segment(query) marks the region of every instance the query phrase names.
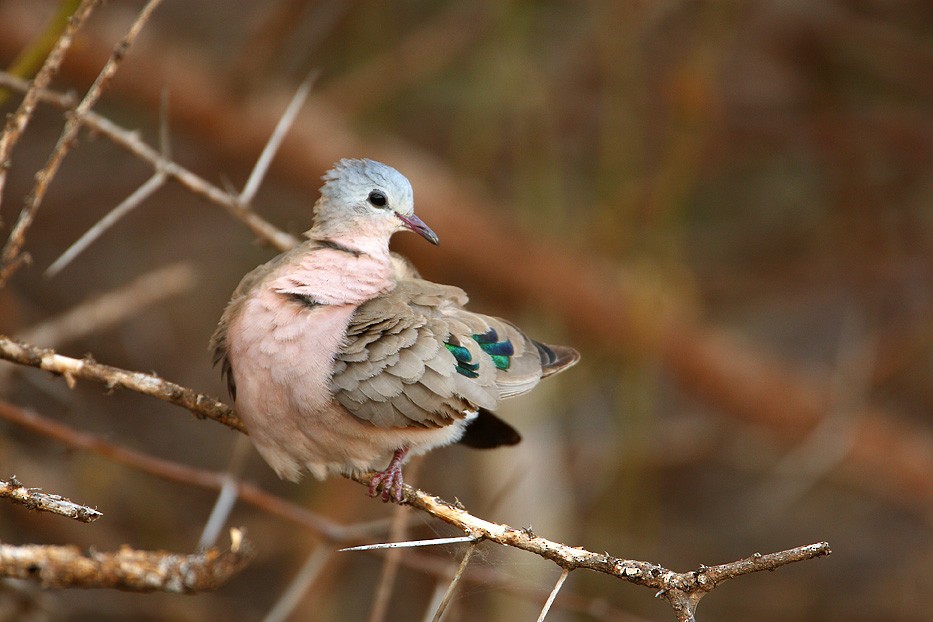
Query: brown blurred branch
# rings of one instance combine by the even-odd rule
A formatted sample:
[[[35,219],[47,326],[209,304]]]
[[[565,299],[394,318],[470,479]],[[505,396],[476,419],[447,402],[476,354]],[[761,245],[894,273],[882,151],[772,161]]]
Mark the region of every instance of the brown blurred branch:
[[[40,489],[24,487],[15,477],[8,480],[0,480],[0,497],[7,498],[30,509],[49,512],[87,523],[93,522],[102,516],[102,513],[92,508],[76,503],[58,495],[43,493]]]
[[[27,342],[54,345],[74,340],[116,324],[127,318],[132,317],[145,308],[155,303],[191,290],[196,282],[195,271],[188,262],[178,262],[157,268],[138,277],[129,283],[76,305],[64,313],[46,320],[18,333],[17,337]]]
[[[340,102],[341,111],[348,116],[358,115],[378,107],[407,88],[417,84],[445,68],[485,32],[489,22],[487,14],[489,8],[471,3],[454,3],[409,34],[395,46],[383,49],[365,64],[337,78],[322,90],[321,96],[327,101]]]
[[[18,546],[0,543],[0,576],[38,581],[45,588],[107,588],[138,592],[162,591],[187,594],[213,590],[227,582],[233,575],[244,567],[252,556],[251,548],[238,530],[231,530],[231,549],[223,552],[213,549],[195,555],[182,555],[161,551],[141,551],[125,546],[114,552],[107,553],[91,551],[85,554],[76,546],[26,545]]]
[[[52,439],[68,447],[91,452],[112,461],[166,480],[211,490],[220,490],[225,482],[225,473],[205,470],[159,458],[120,446],[98,436],[78,430],[40,415],[34,411],[0,400],[0,418]],[[316,533],[330,542],[343,543],[355,541],[384,532],[382,520],[377,524],[343,525],[312,512],[304,507],[275,496],[248,482],[237,482],[237,498],[266,513]]]

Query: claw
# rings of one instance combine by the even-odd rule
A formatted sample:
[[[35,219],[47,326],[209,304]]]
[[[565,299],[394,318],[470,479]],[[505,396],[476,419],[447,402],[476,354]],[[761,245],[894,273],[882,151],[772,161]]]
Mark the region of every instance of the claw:
[[[377,473],[371,479],[368,490],[370,497],[381,496],[383,502],[390,502],[401,503],[403,499],[403,486],[402,463],[408,451],[407,447],[395,451],[389,464],[384,470]]]

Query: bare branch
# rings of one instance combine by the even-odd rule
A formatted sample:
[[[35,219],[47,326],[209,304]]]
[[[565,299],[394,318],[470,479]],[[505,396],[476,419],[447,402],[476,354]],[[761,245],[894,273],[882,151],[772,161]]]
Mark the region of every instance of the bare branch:
[[[14,146],[27,126],[39,99],[40,94],[48,85],[58,69],[77,32],[100,2],[100,0],[84,0],[69,20],[66,27],[58,39],[32,83],[26,83],[25,96],[15,113],[8,117],[0,141],[0,202],[2,202],[2,196],[11,155]]]
[[[238,431],[246,433],[242,423],[230,407],[214,398],[199,393],[151,374],[130,371],[98,363],[90,358],[77,359],[57,354],[52,349],[44,349],[17,341],[0,334],[0,358],[23,365],[35,367],[64,377],[70,387],[74,385],[76,379],[92,380],[104,384],[108,390],[124,388],[169,402],[187,409],[199,418],[209,418]]]
[[[107,62],[86,94],[73,113],[69,115],[62,133],[51,156],[44,167],[36,176],[36,184],[26,200],[26,204],[13,228],[0,257],[0,284],[5,283],[11,275],[22,263],[20,252],[25,242],[25,237],[52,180],[55,176],[64,158],[70,150],[81,127],[81,118],[97,103],[105,87],[112,77],[132,44],[161,0],[149,0],[132,24],[126,35],[115,46]]]
[[[823,542],[765,555],[755,554],[746,559],[711,567],[703,566],[695,571],[679,573],[649,562],[618,558],[606,553],[595,553],[579,547],[573,547],[535,535],[530,529],[517,529],[508,525],[493,523],[474,516],[461,507],[407,486],[403,488],[404,502],[464,531],[468,535],[493,541],[499,544],[527,551],[548,559],[567,569],[587,569],[611,575],[623,580],[657,590],[659,596],[664,596],[671,604],[681,621],[691,620],[697,604],[702,597],[720,583],[731,578],[763,570],[772,570],[787,564],[828,555],[832,552],[828,543]],[[365,485],[369,485],[370,475],[359,475],[351,478]]]
[[[243,223],[260,239],[279,251],[289,250],[300,242],[296,237],[282,231],[243,204],[237,196],[209,182],[182,166],[166,158],[139,138],[138,134],[120,126],[106,118],[90,111],[82,117],[81,122],[89,128],[105,136],[114,143],[150,165],[156,173],[161,171],[168,177],[202,198],[223,208],[232,216]],[[63,108],[70,107],[72,100],[69,96],[44,89],[38,94],[41,100]],[[22,92],[28,89],[28,82],[4,72],[0,72],[0,85]]]
[[[108,588],[139,592],[161,591],[187,594],[213,590],[227,582],[233,575],[244,567],[252,556],[251,548],[238,530],[231,530],[232,549],[223,552],[213,549],[194,555],[182,555],[161,551],[141,551],[125,546],[115,552],[104,553],[92,551],[85,553],[75,546],[25,545],[19,546],[0,543],[0,576],[33,580],[48,588]]]
[[[5,497],[30,509],[49,512],[87,523],[93,522],[102,516],[101,512],[89,507],[75,503],[66,498],[57,495],[45,493],[36,488],[26,488],[14,477],[8,480],[0,480],[0,497]]]
[[[702,596],[724,580],[751,572],[774,569],[784,564],[831,554],[829,544],[824,542],[764,556],[756,555],[745,560],[714,567],[703,567],[698,571],[679,573],[649,562],[623,559],[566,545],[537,536],[530,530],[490,522],[472,515],[464,509],[405,485],[404,498],[406,503],[458,528],[469,536],[528,551],[555,562],[563,568],[583,568],[605,573],[627,581],[654,589],[666,597],[682,620],[688,620]],[[0,358],[58,373],[71,379],[86,378],[105,383],[110,387],[120,386],[183,406],[199,416],[210,418],[245,433],[241,423],[229,406],[188,389],[153,376],[106,366],[87,359],[72,359],[0,336]],[[368,486],[371,477],[364,474],[351,478]]]
[[[223,475],[223,481],[218,495],[198,542],[198,549],[204,549],[214,546],[235,505],[239,495],[240,478],[248,453],[250,445],[248,438],[244,436],[238,436],[234,442],[230,460],[227,468]]]

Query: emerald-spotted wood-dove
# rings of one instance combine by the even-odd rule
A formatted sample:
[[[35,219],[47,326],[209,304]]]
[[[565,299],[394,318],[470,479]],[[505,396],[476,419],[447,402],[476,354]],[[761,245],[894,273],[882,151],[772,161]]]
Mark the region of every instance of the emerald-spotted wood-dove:
[[[329,474],[381,470],[371,479],[370,494],[400,502],[402,495],[402,465],[407,458],[456,441],[479,448],[518,443],[520,435],[508,424],[492,414],[501,400],[529,391],[543,378],[575,364],[580,355],[570,347],[546,345],[532,340],[508,321],[464,310],[468,297],[458,288],[422,280],[408,261],[388,249],[390,236],[406,228],[437,244],[438,236],[413,212],[413,193],[409,181],[395,169],[370,159],[343,159],[326,173],[307,241],[249,272],[237,287],[210,342],[215,362],[220,362],[237,409],[257,449],[279,476],[296,480],[304,467],[320,479]]]

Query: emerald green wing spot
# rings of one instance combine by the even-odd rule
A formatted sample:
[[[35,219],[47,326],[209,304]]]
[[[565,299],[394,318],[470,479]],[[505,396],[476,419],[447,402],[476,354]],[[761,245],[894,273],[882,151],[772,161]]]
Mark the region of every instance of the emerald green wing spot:
[[[491,328],[488,332],[471,336],[484,352],[489,355],[497,369],[506,370],[510,369],[511,358],[514,353],[514,348],[511,342],[507,339],[500,341],[497,332]],[[471,354],[468,349],[455,343],[445,342],[445,346],[453,355],[457,362],[456,371],[465,377],[478,378],[479,363],[473,363]]]

